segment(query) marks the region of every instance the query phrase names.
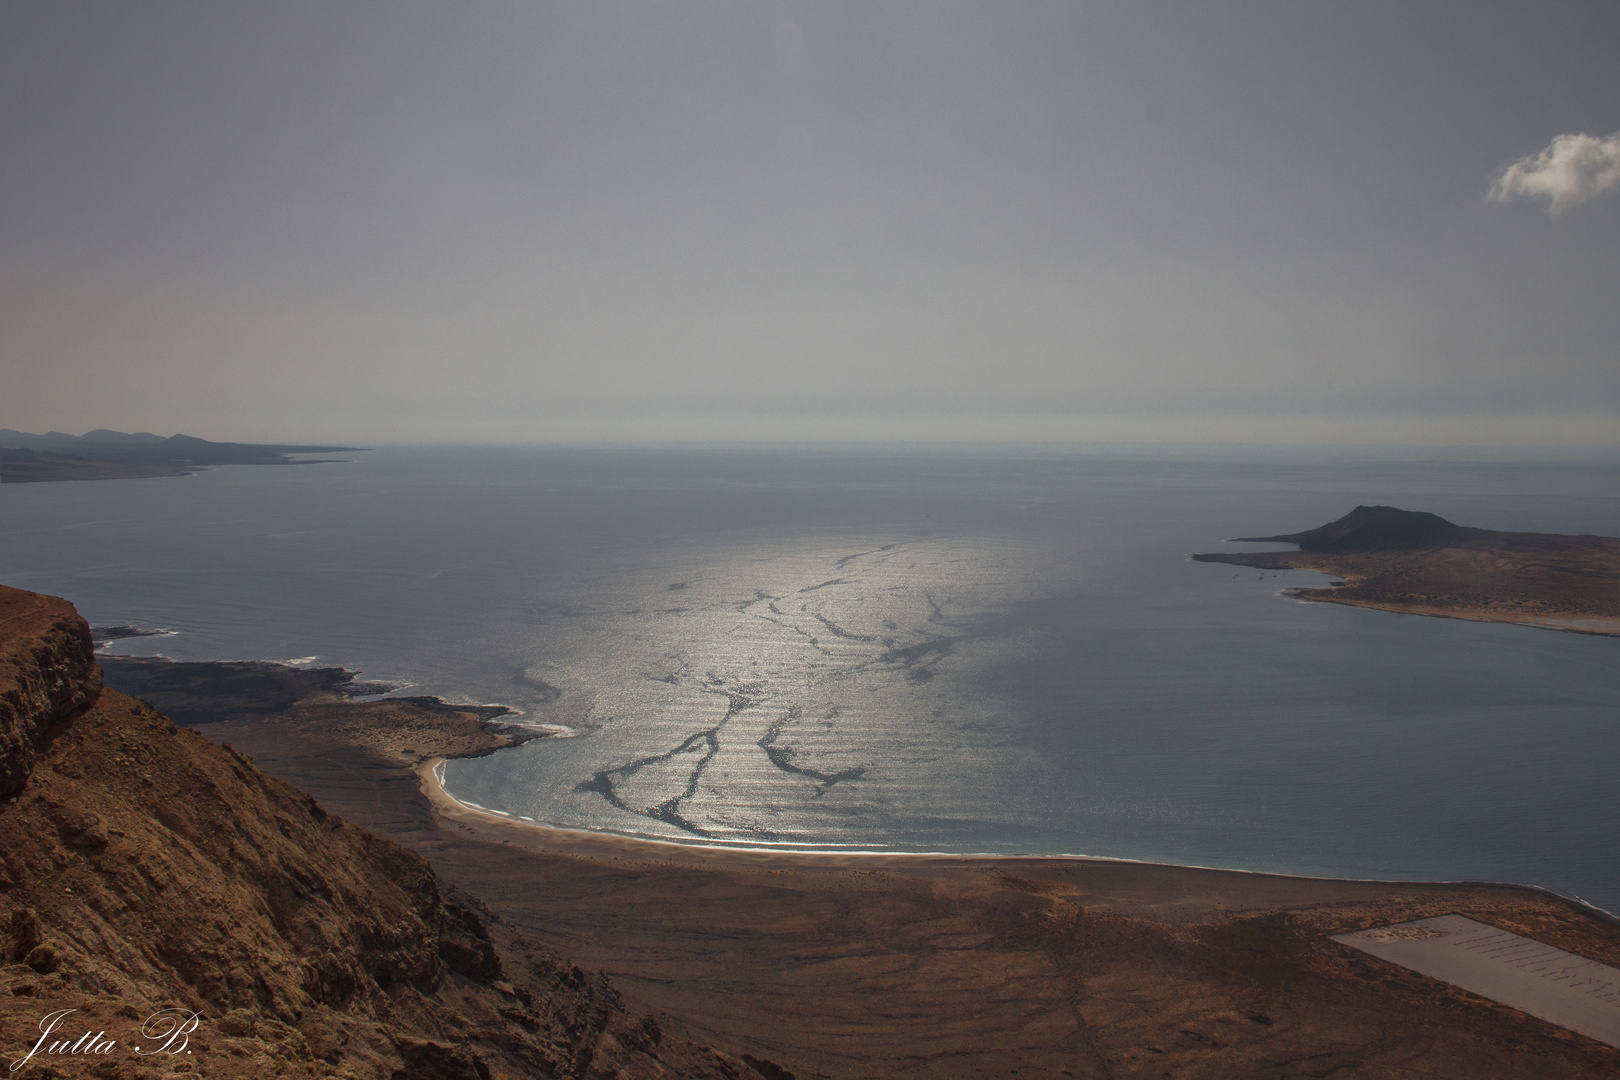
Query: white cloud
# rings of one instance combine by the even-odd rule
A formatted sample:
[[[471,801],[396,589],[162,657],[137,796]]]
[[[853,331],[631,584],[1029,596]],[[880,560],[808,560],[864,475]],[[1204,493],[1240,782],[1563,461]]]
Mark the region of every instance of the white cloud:
[[[1503,202],[1517,196],[1550,198],[1549,212],[1556,213],[1620,185],[1620,131],[1604,139],[1584,134],[1563,134],[1554,138],[1550,145],[1538,154],[1525,156],[1507,167],[1490,188],[1489,198]]]

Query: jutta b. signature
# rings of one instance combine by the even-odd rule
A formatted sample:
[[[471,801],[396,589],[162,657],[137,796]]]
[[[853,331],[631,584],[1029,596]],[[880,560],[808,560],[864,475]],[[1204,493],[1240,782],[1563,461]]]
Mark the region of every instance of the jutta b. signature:
[[[76,1009],[61,1009],[47,1014],[39,1021],[40,1037],[26,1055],[10,1063],[9,1070],[16,1073],[37,1056],[42,1057],[110,1055],[115,1052],[119,1041],[108,1037],[106,1031],[86,1031],[76,1039],[72,1037],[68,1018]],[[189,1036],[196,1031],[201,1021],[199,1014],[178,1007],[156,1011],[144,1021],[140,1029],[141,1043],[130,1045],[130,1051],[140,1056],[189,1053]]]

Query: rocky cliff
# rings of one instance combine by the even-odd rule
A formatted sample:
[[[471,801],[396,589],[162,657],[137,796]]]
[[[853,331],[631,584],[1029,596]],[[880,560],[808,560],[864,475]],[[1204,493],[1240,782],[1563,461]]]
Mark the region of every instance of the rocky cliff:
[[[492,924],[470,897],[449,894],[422,857],[323,811],[308,795],[259,771],[245,756],[176,725],[142,701],[101,687],[86,626],[66,602],[0,587],[0,1023],[0,1052],[12,1063],[42,1043],[18,1074],[42,1076],[151,1076],[181,1073],[237,1077],[468,1078],[596,1076],[756,1076],[740,1059],[666,1034],[655,1020],[626,1014],[608,983]],[[196,1014],[196,1029],[165,1040],[162,1030]]]
[[[11,797],[22,787],[33,767],[35,749],[65,717],[95,700],[101,691],[101,675],[94,661],[88,628],[66,600],[6,589],[0,599],[0,714],[0,797]]]

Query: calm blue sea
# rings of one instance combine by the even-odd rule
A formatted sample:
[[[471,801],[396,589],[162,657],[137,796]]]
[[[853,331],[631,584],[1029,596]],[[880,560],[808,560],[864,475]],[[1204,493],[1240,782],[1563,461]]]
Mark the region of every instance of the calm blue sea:
[[[511,707],[564,736],[447,767],[447,786],[460,798],[545,823],[693,841],[885,850],[1070,853],[1318,875],[1527,881],[1620,911],[1620,640],[1299,603],[1284,591],[1322,578],[1189,562],[1190,552],[1232,549],[1222,538],[1313,528],[1364,502],[1431,511],[1472,527],[1620,535],[1620,470],[1611,464],[1216,459],[1169,451],[422,449],[375,450],[348,464],[219,469],[186,479],[0,486],[0,582],[70,597],[93,623],[170,628],[172,636],[120,642],[119,651],[187,659],[272,659],[346,666],[414,692]]]

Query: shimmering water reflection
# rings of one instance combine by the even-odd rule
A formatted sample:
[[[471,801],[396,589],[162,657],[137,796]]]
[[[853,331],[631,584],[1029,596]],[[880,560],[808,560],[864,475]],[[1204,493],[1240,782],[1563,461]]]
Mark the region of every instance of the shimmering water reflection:
[[[1307,529],[1363,503],[1400,505],[1486,528],[1620,535],[1620,475],[1607,464],[1192,459],[1164,453],[384,450],[346,466],[218,470],[188,479],[0,487],[0,581],[69,596],[94,623],[172,627],[175,636],[122,641],[120,651],[196,660],[310,658],[454,700],[510,703],[529,721],[574,734],[447,766],[448,788],[467,800],[535,821],[691,841],[873,849],[1074,853],[1325,875],[1529,881],[1619,910],[1620,697],[1615,640],[1297,603],[1285,591],[1320,577],[1189,562],[1227,537]]]
[[[998,539],[895,537],[864,544],[778,539],[663,553],[656,568],[621,571],[573,599],[568,608],[578,640],[603,642],[601,652],[577,651],[569,663],[528,667],[524,677],[557,689],[556,697],[536,712],[592,736],[451,766],[451,788],[553,821],[674,838],[803,844],[870,843],[914,807],[948,784],[956,817],[989,821],[1004,798],[998,778],[1033,766],[986,712],[1001,707],[965,676],[1008,654],[1007,643],[977,624],[978,616],[1029,589],[1040,553]]]

